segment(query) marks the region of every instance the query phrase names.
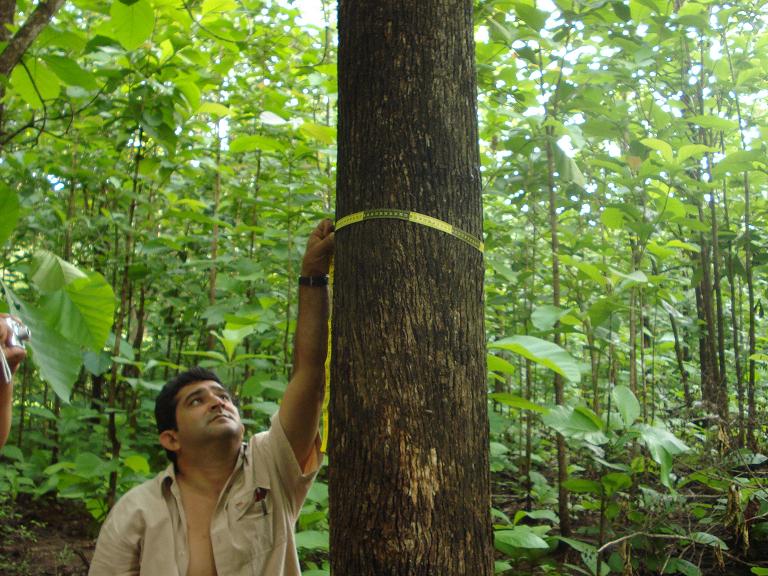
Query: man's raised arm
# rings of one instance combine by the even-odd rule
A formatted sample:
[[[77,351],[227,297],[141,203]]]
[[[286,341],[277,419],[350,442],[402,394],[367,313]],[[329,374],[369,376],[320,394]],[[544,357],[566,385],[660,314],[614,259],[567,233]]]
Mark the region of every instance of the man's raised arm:
[[[295,340],[293,375],[287,387],[279,413],[280,421],[299,464],[304,469],[315,446],[324,394],[325,376],[324,367],[327,354],[329,300],[328,295],[327,276],[334,247],[333,223],[329,220],[323,220],[312,233],[309,239],[302,263],[299,293],[299,309]]]

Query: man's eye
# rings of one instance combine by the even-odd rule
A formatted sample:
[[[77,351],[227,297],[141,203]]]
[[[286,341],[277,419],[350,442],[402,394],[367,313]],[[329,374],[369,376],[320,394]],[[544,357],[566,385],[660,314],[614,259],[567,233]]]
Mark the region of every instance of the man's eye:
[[[203,401],[199,398],[195,398],[190,401],[190,405],[197,405],[201,403]]]

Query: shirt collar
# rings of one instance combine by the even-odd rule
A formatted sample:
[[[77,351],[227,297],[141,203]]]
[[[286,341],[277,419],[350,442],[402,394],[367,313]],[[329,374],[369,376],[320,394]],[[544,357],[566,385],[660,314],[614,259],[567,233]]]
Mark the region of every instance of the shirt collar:
[[[176,484],[176,465],[172,461],[161,474],[160,480],[164,491],[171,491],[174,484]],[[234,472],[248,465],[250,460],[247,449],[247,445],[244,441],[240,447],[237,461],[232,475],[234,478]]]

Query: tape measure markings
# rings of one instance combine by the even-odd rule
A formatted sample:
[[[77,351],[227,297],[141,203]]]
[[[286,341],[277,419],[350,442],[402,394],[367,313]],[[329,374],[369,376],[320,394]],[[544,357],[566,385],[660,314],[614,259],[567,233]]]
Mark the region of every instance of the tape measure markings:
[[[446,222],[430,216],[411,211],[395,209],[372,209],[351,214],[337,220],[335,224],[336,231],[352,224],[367,220],[382,219],[394,219],[413,222],[448,234],[462,241],[483,253],[485,244],[475,236]],[[327,454],[327,449],[329,430],[330,376],[332,330],[331,312],[329,312],[328,327],[328,343],[325,367],[325,392],[322,409],[322,426],[321,451]],[[334,271],[333,257],[331,259],[329,270],[329,284],[331,291],[333,287]]]
[[[469,233],[446,222],[433,217],[412,211],[393,209],[372,209],[351,214],[336,221],[335,228],[336,231],[352,224],[366,220],[383,219],[394,219],[413,222],[444,232],[468,244],[481,252],[484,252],[484,243],[478,238]]]

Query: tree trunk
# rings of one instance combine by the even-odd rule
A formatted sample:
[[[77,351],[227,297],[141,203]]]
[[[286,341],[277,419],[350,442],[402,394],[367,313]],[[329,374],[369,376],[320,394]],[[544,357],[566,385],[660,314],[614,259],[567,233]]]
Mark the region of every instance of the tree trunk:
[[[16,7],[16,0],[0,0],[0,43],[6,42],[11,38],[10,30],[14,23]],[[5,110],[3,101],[5,93],[5,84],[0,82],[0,141],[4,141],[4,112]]]
[[[53,16],[64,3],[64,0],[49,0],[40,2],[24,23],[16,32],[5,47],[0,53],[0,76],[8,76],[21,59],[27,50],[49,22]]]
[[[370,220],[351,225],[337,233],[330,429],[331,569],[337,576],[488,575],[493,574],[483,307],[483,260],[480,251],[446,234],[414,223],[395,220]],[[337,218],[374,207],[413,210],[448,222],[479,238],[483,231],[477,134],[472,5],[469,0],[405,0],[395,3],[370,0],[341,0],[339,8],[339,151],[337,193]]]

